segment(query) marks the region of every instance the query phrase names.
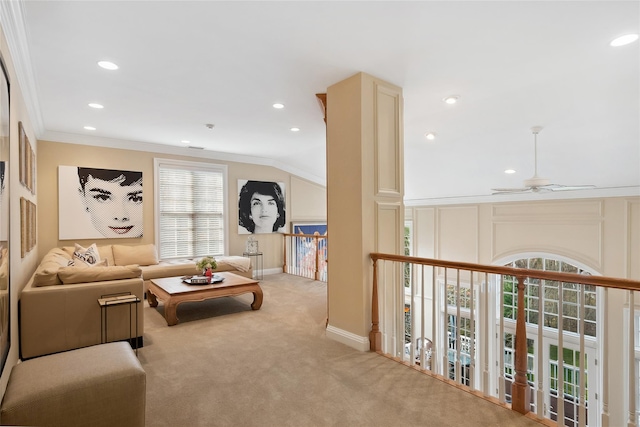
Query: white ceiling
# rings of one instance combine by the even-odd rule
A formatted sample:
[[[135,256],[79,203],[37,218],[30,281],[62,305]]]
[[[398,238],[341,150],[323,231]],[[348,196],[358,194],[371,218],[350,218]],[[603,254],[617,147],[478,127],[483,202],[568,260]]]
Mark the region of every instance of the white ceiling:
[[[405,198],[409,204],[426,200],[506,200],[490,196],[492,187],[518,187],[534,173],[532,125],[544,126],[538,138],[538,173],[558,184],[595,184],[599,190],[562,193],[598,194],[640,194],[640,43],[614,48],[608,45],[615,36],[640,30],[640,3],[636,1],[460,1],[253,2],[231,1],[46,1],[23,1],[15,14],[23,16],[26,43],[22,42],[24,63],[19,77],[26,90],[38,139],[195,153],[179,141],[186,139],[205,150],[196,153],[205,157],[244,160],[273,165],[323,184],[325,179],[325,123],[315,94],[361,70],[404,88]],[[105,71],[95,64],[104,58],[120,65],[119,71]],[[457,105],[446,105],[441,99],[452,94],[461,96]],[[105,105],[102,111],[86,107],[90,101]],[[426,131],[438,133],[435,142],[423,138]],[[286,105],[281,111],[270,107],[276,101]],[[85,124],[97,127],[96,131],[84,131]],[[503,174],[508,167],[518,171],[512,175]],[[288,130],[294,125],[301,129],[297,134]],[[205,123],[215,123],[213,131],[206,128]]]

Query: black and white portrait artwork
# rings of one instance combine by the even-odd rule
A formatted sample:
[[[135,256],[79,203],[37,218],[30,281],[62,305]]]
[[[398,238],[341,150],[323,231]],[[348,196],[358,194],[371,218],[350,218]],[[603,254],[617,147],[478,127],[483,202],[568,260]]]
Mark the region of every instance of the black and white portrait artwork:
[[[142,172],[69,166],[59,166],[59,239],[120,238],[138,238],[143,236],[143,191]]]
[[[239,196],[239,217],[238,234],[284,233],[286,222],[285,195],[285,184],[281,182],[253,181],[252,180],[238,180]]]

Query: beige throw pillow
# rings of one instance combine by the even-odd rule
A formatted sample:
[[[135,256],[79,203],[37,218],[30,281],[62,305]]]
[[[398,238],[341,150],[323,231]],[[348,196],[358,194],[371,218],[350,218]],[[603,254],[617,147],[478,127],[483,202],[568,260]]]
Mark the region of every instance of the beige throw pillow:
[[[142,244],[140,245],[134,245],[130,246],[124,245],[112,245],[115,264],[119,266],[126,265],[137,264],[141,266],[155,265],[158,264],[158,259],[156,249],[154,244]]]
[[[111,266],[75,267],[64,267],[59,269],[58,276],[63,284],[72,284],[113,280],[129,279],[134,278],[140,278],[142,273],[139,265],[129,265],[125,266]]]

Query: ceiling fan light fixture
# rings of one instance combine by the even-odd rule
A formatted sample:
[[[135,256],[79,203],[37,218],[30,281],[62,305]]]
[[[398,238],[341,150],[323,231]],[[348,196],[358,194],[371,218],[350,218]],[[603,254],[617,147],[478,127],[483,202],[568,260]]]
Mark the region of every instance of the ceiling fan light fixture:
[[[634,33],[630,33],[632,34],[627,34],[620,36],[616,38],[610,42],[610,46],[614,47],[618,47],[626,45],[634,42],[639,39],[639,35]]]
[[[524,180],[524,186],[527,187],[538,188],[550,185],[550,180],[543,178],[539,177],[536,175],[532,176],[534,177]]]

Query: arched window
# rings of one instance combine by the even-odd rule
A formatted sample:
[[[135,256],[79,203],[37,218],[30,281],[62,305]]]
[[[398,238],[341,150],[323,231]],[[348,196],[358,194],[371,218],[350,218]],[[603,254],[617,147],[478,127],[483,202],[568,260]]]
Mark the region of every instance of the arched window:
[[[580,326],[580,308],[581,292],[584,292],[584,335],[596,338],[596,287],[591,285],[580,285],[573,283],[563,283],[562,290],[563,318],[563,327],[564,331],[578,334]],[[526,288],[525,303],[526,309],[525,318],[528,324],[538,325],[542,310],[543,327],[558,329],[559,295],[560,287],[558,283],[553,281],[528,279],[525,283]],[[568,262],[550,258],[537,257],[519,259],[506,264],[506,266],[538,270],[590,275],[591,273]],[[504,306],[504,317],[515,321],[517,314],[516,301],[517,279],[512,276],[503,276]],[[540,310],[541,301],[544,301],[544,308]]]

